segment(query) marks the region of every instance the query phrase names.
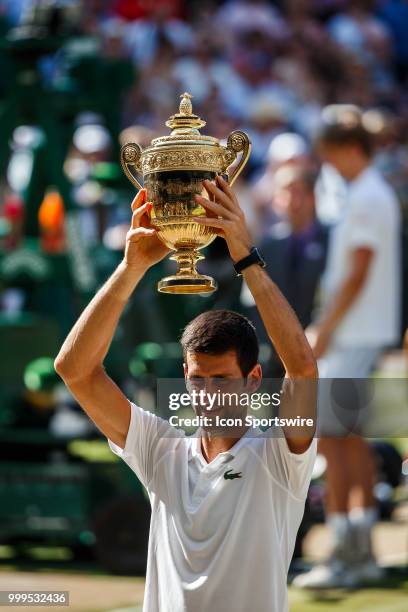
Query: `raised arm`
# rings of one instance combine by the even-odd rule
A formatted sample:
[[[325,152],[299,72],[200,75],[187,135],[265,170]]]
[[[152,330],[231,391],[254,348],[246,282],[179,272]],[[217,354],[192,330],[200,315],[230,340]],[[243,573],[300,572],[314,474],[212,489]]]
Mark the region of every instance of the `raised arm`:
[[[166,255],[168,250],[159,240],[154,229],[150,227],[149,221],[150,203],[146,202],[146,191],[141,189],[132,204],[132,217],[131,226],[127,235],[124,258],[112,275],[97,293],[85,309],[66,338],[55,360],[55,368],[79,403],[102,432],[118,446],[124,446],[130,421],[130,405],[123,393],[105,372],[103,364],[121,315],[131,294],[147,270]]]
[[[312,351],[296,316],[289,304],[263,268],[255,264],[243,270],[243,276],[252,294],[268,334],[285,368],[287,377],[291,380],[286,382],[284,398],[281,404],[281,415],[287,417],[298,416],[315,420],[317,367]],[[205,185],[208,192],[214,196],[215,202],[197,195],[197,201],[205,207],[212,216],[205,218],[197,218],[197,222],[212,226],[226,240],[232,260],[236,262],[248,255],[251,247],[251,239],[246,225],[245,218],[235,195],[229,186],[221,177],[217,177],[217,185],[207,181]],[[307,449],[314,434],[314,426],[300,429],[286,428],[285,434],[289,447],[293,452],[300,453]]]

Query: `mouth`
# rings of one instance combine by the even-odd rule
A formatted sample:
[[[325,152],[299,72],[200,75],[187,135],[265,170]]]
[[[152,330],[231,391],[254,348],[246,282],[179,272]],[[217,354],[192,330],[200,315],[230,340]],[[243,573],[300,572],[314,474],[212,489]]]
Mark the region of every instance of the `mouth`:
[[[205,406],[203,405],[199,407],[203,415],[214,415],[222,413],[222,412],[226,410],[222,407],[214,407],[210,408],[209,406]]]

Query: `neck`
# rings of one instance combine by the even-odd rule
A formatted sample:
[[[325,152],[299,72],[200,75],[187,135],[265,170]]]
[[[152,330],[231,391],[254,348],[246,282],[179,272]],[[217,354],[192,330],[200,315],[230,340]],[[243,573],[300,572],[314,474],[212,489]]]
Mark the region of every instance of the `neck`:
[[[214,460],[220,453],[228,451],[231,448],[237,443],[245,433],[248,428],[243,428],[242,431],[238,431],[236,437],[223,437],[219,435],[215,435],[208,432],[202,432],[201,439],[201,448],[203,456],[208,463]]]
[[[346,180],[351,181],[358,177],[370,164],[369,160],[365,158],[354,161],[352,168],[348,173]]]

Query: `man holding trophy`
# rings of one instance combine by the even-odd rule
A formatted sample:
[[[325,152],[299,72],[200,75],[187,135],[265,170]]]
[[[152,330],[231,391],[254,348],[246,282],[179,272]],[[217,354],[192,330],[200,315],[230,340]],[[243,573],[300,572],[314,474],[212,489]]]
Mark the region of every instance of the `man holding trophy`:
[[[183,435],[166,421],[130,402],[105,372],[103,364],[120,317],[129,298],[146,272],[167,255],[170,249],[187,250],[182,227],[187,222],[195,227],[187,230],[191,264],[191,236],[204,228],[225,239],[236,273],[242,274],[252,294],[270,339],[285,367],[287,380],[282,393],[280,413],[314,418],[317,369],[313,355],[296,316],[265,270],[262,258],[252,245],[244,215],[228,182],[217,171],[211,180],[201,178],[201,186],[186,198],[178,198],[177,205],[184,210],[177,222],[179,243],[162,236],[163,227],[156,221],[162,214],[170,217],[166,187],[147,181],[147,190],[140,190],[132,205],[132,221],[127,237],[123,261],[85,309],[65,341],[55,362],[56,369],[83,408],[108,439],[112,450],[124,459],[147,489],[152,508],[144,607],[144,612],[245,612],[249,610],[283,612],[287,609],[287,573],[303,511],[316,453],[313,426],[299,428],[284,426],[278,436],[250,428],[219,434],[201,428],[192,438]],[[186,386],[198,380],[206,386],[215,380],[238,381],[250,392],[260,387],[262,374],[258,358],[258,341],[252,324],[239,313],[215,310],[203,313],[187,325],[182,337]],[[161,286],[175,293],[187,293],[188,281],[195,283],[194,267],[183,262],[178,272]],[[205,276],[197,285],[204,291],[214,289]],[[179,114],[191,120],[191,108],[186,104]],[[188,189],[196,179],[189,176]],[[188,133],[181,136],[189,143]]]

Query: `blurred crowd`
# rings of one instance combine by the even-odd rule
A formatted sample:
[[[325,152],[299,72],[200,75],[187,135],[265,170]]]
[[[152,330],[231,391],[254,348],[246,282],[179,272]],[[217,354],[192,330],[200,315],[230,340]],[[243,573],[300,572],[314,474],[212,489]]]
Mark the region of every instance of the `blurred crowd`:
[[[128,196],[120,197],[110,189],[117,184],[117,169],[108,165],[118,160],[117,142],[137,141],[144,148],[153,137],[168,132],[163,123],[177,110],[180,93],[188,90],[193,96],[193,110],[208,122],[203,131],[224,141],[233,128],[247,131],[254,146],[244,173],[235,186],[256,242],[282,221],[306,227],[312,215],[324,226],[337,219],[345,194],[344,182],[331,166],[320,165],[313,143],[323,115],[338,107],[361,109],[364,126],[372,136],[375,145],[373,161],[397,192],[405,220],[408,216],[408,36],[408,4],[403,0],[228,0],[224,1],[142,0],[64,0],[57,3],[70,27],[70,38],[55,51],[41,58],[40,67],[46,86],[60,86],[75,49],[92,49],[97,58],[113,67],[109,73],[99,73],[90,65],[83,83],[91,88],[99,84],[99,98],[106,96],[118,116],[114,127],[107,109],[100,113],[84,109],[73,118],[75,128],[63,170],[72,185],[73,199],[82,211],[82,231],[88,244],[102,245],[117,252],[123,247],[128,221]],[[55,194],[47,195],[40,210],[40,223],[59,228],[45,243],[50,252],[64,250],[62,201]],[[20,25],[44,3],[27,0],[0,0],[0,14],[4,30]],[[9,167],[8,178],[12,192],[4,199],[3,213],[15,228],[22,216],[15,194],[24,178],[24,160],[19,156]],[[314,192],[313,204],[303,192],[292,205],[282,191],[289,179],[282,170],[296,166],[317,174],[306,178],[305,189]],[[14,130],[14,155],[37,136]],[[109,96],[121,87],[124,95],[115,99]],[[15,235],[8,244],[16,243]]]
[[[129,205],[134,191],[119,167],[119,144],[134,141],[146,148],[154,137],[168,133],[164,123],[178,108],[180,93],[191,92],[194,112],[208,122],[202,132],[224,141],[234,129],[246,130],[253,144],[249,161],[234,187],[255,239],[268,263],[269,272],[295,310],[305,330],[314,322],[322,275],[330,267],[334,302],[341,302],[343,281],[347,274],[352,232],[360,229],[354,245],[377,254],[363,284],[367,294],[362,315],[352,326],[353,349],[382,348],[398,345],[397,333],[379,339],[388,319],[395,330],[401,296],[398,265],[394,259],[402,229],[403,315],[399,338],[407,325],[408,223],[408,2],[404,0],[0,0],[0,161],[8,165],[0,180],[0,316],[34,311],[59,322],[58,335],[65,336],[83,303],[74,303],[72,287],[86,286],[86,258],[79,245],[81,237],[97,270],[97,280],[84,288],[85,302],[121,259],[131,214]],[[270,346],[248,289],[236,280],[224,242],[218,238],[208,249],[199,269],[216,277],[220,289],[204,302],[201,297],[180,300],[154,292],[152,283],[175,266],[167,261],[151,270],[149,281],[139,286],[130,316],[126,311],[107,358],[110,373],[132,396],[135,381],[145,373],[172,377],[179,355],[173,342],[186,322],[207,307],[233,308],[251,316],[262,340]],[[51,346],[42,342],[47,358],[32,363],[25,376],[25,385],[35,393],[55,384]],[[372,562],[370,534],[373,522],[370,474],[360,475],[368,494],[362,507],[367,561]],[[53,425],[55,433],[71,429],[72,437],[86,426],[65,411]],[[337,543],[344,543],[352,521],[335,505]],[[27,341],[9,359],[16,362],[20,383],[21,371],[34,356]],[[331,370],[326,376],[368,376],[379,353],[371,350],[367,369],[348,373]],[[344,227],[340,248],[328,262],[333,226]],[[41,254],[69,255],[70,274],[56,258],[52,265],[38,257],[38,243]],[[268,352],[265,373],[281,376],[282,364]],[[347,217],[347,202],[364,209],[367,221]],[[321,127],[334,125],[341,116],[340,130],[326,133],[322,155]],[[19,258],[6,258],[34,237],[29,254],[21,249]],[[328,459],[328,465],[345,466],[342,447],[335,461]],[[385,250],[389,266],[379,267],[379,253]],[[370,338],[357,339],[368,320]],[[313,347],[318,358],[327,350],[320,333],[320,351]],[[342,365],[354,364],[348,352],[342,355]],[[327,572],[316,581],[326,584],[333,578]],[[29,282],[17,275],[23,268],[31,277]],[[365,448],[360,440],[357,452],[364,458]],[[339,489],[341,474],[330,477]],[[78,212],[79,226],[67,214]],[[370,207],[379,193],[380,207]],[[376,275],[375,292],[367,290]],[[378,576],[376,565],[370,564],[368,570]],[[343,488],[345,501],[349,492],[347,482]]]

